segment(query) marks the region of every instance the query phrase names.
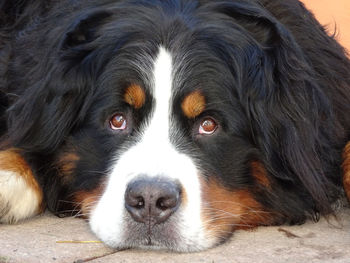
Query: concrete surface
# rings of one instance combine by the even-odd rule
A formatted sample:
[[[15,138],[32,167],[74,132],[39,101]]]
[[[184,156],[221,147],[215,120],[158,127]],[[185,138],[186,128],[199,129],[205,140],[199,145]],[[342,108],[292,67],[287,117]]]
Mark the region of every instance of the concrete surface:
[[[346,208],[339,215],[338,220],[331,219],[329,223],[323,218],[317,223],[308,222],[300,226],[263,227],[249,231],[237,231],[229,242],[218,247],[200,253],[182,254],[159,251],[146,251],[136,250],[114,251],[100,243],[57,243],[61,241],[97,241],[96,237],[90,233],[87,223],[83,219],[73,218],[58,218],[48,213],[18,225],[0,225],[0,263],[7,263],[74,263],[81,263],[85,262],[94,263],[102,263],[121,262],[125,263],[146,262],[158,263],[171,262],[205,262],[260,263],[276,263],[280,262],[287,263],[312,263],[316,262],[333,263],[350,263],[350,209]]]

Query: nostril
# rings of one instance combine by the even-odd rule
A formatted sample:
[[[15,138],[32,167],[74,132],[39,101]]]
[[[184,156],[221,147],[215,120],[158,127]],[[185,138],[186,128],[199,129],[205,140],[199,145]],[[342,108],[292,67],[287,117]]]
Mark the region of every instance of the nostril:
[[[164,201],[164,198],[159,198],[161,199],[158,199],[156,203],[156,207],[162,210],[164,210],[168,209],[168,208]]]
[[[137,197],[135,200],[135,205],[134,203],[133,207],[139,209],[144,208],[145,204],[144,198],[141,196]]]
[[[177,206],[179,197],[178,195],[173,195],[175,196],[166,197],[162,197],[157,200],[156,205],[157,208],[164,211],[164,210],[171,209]]]
[[[143,222],[143,215],[145,208],[145,202],[143,197],[141,196],[134,196],[131,192],[127,191],[125,194],[125,207],[126,209],[136,222]]]
[[[129,187],[126,192],[125,195],[125,202],[128,206],[137,208],[138,207],[142,207],[140,206],[144,205],[144,198],[139,193],[135,192],[135,189],[131,187]]]

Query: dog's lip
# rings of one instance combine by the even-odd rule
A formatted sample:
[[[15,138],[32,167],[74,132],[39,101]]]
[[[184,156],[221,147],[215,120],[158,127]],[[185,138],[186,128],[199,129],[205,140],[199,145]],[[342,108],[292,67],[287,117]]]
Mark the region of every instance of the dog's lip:
[[[176,223],[167,221],[160,224],[153,224],[137,223],[133,221],[131,225],[126,226],[124,229],[124,242],[126,241],[128,243],[133,244],[133,247],[144,247],[150,249],[154,248],[163,249],[169,249],[167,242],[173,243],[177,243],[181,242],[182,237],[175,231],[174,233],[174,228],[176,228]]]
[[[148,235],[147,240],[146,246],[150,247],[155,245],[152,243],[152,239],[150,235],[149,237]]]

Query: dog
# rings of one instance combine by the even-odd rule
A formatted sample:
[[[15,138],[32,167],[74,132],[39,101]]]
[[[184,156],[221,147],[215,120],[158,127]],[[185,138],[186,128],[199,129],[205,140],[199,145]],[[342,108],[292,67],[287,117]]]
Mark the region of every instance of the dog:
[[[235,230],[271,225],[298,224],[334,213],[334,203],[350,194],[350,63],[345,50],[317,21],[301,2],[294,0],[90,0],[36,1],[2,0],[0,4],[0,104],[1,140],[0,163],[0,223],[15,223],[43,212],[47,208],[59,216],[76,215],[87,219],[92,230],[101,241],[114,248],[134,248],[163,249],[181,252],[199,251],[218,245],[228,239]]]

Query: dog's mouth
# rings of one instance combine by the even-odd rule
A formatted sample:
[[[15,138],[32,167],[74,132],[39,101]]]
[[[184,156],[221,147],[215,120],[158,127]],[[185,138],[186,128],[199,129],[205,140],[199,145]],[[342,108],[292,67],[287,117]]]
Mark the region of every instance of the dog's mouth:
[[[177,247],[181,239],[178,233],[176,225],[172,221],[174,220],[168,220],[171,222],[166,222],[159,224],[148,225],[143,223],[137,223],[134,221],[128,221],[126,229],[124,232],[125,243],[130,245],[133,247],[144,247],[150,249],[168,249],[172,250]]]
[[[201,182],[201,192],[195,195],[181,185],[176,181],[162,177],[141,177],[131,181],[120,191],[112,191],[107,189],[91,211],[90,224],[92,230],[101,240],[109,246],[118,249],[136,248],[174,251],[179,252],[194,252],[204,250],[226,241],[237,228],[248,228],[254,226],[271,224],[274,220],[270,213],[266,212],[247,190],[232,191],[223,189],[216,181],[210,180],[206,182]],[[94,197],[88,200],[95,200]]]
[[[184,238],[181,234],[179,221],[179,217],[175,214],[165,222],[159,223],[149,222],[145,223],[137,222],[129,215],[125,213],[123,223],[121,234],[107,237],[107,239],[105,234],[101,234],[98,232],[94,231],[97,236],[105,243],[110,246],[117,249],[138,248],[149,250],[157,250],[180,251],[186,252],[191,250],[194,248],[187,247]]]
[[[102,211],[103,206],[97,206],[89,220],[91,228],[97,237],[107,245],[115,249],[129,249],[133,248],[151,250],[161,250],[177,252],[191,252],[200,251],[212,247],[217,243],[217,239],[209,235],[201,226],[197,211],[192,208],[189,210],[187,206],[181,206],[175,211],[165,221],[145,220],[142,222],[135,220],[135,216],[131,215],[128,210],[124,208],[121,213],[117,213],[118,209],[114,210]]]

